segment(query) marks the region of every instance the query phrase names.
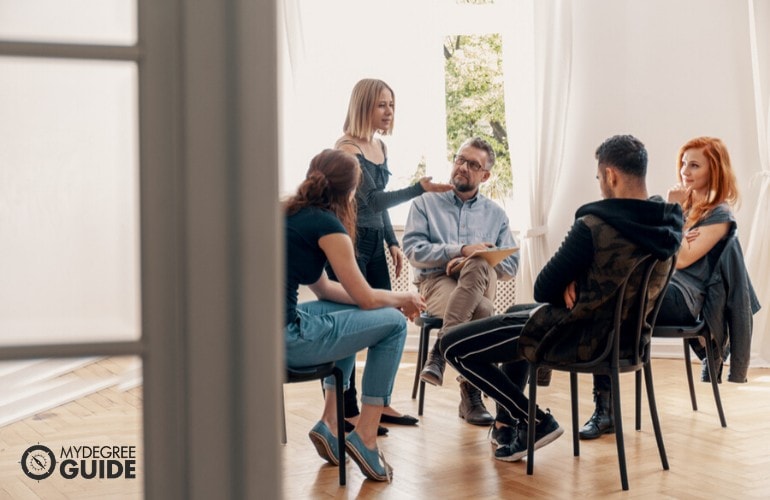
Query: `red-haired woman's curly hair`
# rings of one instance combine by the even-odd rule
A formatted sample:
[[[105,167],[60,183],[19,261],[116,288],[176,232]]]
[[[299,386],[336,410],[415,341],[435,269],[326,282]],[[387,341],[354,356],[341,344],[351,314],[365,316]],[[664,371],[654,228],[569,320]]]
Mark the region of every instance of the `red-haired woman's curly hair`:
[[[738,201],[739,196],[736,178],[731,165],[729,154],[725,145],[720,139],[711,137],[698,137],[688,141],[679,150],[677,161],[677,177],[680,183],[682,182],[681,172],[683,156],[688,149],[702,149],[704,155],[708,161],[708,167],[710,175],[707,198],[703,201],[694,201],[691,194],[682,205],[687,217],[684,228],[689,228],[701,219],[711,210],[722,202],[726,202],[731,205],[735,205]]]
[[[356,212],[356,205],[355,198],[350,195],[357,189],[360,181],[361,173],[358,161],[353,155],[340,150],[326,149],[312,159],[304,181],[298,188],[296,194],[287,200],[285,207],[285,215],[293,215],[303,208],[308,207],[315,207],[328,210],[335,214],[342,223],[352,240],[355,241]]]

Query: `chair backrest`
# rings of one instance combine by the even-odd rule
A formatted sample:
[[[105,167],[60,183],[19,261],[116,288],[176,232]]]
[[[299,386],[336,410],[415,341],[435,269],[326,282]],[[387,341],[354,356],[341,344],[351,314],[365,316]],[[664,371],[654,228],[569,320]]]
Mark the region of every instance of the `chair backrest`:
[[[602,351],[589,361],[579,361],[571,364],[574,368],[589,370],[599,365],[630,367],[638,367],[649,359],[649,348],[652,331],[664,295],[675,266],[676,257],[661,261],[654,258],[650,255],[645,255],[635,261],[629,268],[624,278],[616,290],[613,300],[607,301],[604,306],[614,308],[612,327]]]
[[[613,328],[603,353],[588,365],[604,363],[617,364],[627,367],[635,367],[649,361],[652,330],[664,297],[666,288],[675,269],[676,256],[666,260],[658,260],[648,255],[639,259],[630,269],[626,277],[616,292]],[[639,278],[637,290],[631,290],[628,286],[635,282],[635,277]],[[623,311],[628,311],[624,320]],[[630,305],[627,301],[634,301]]]

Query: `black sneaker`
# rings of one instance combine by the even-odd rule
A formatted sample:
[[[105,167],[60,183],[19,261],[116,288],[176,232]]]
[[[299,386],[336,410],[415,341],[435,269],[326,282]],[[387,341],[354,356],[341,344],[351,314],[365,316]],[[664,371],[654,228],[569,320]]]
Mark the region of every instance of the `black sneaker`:
[[[495,452],[495,458],[499,460],[512,462],[519,461],[527,455],[527,437],[528,429],[527,425],[520,424],[515,438],[512,444],[508,446],[499,448]],[[563,434],[564,429],[559,426],[549,411],[536,427],[534,449],[536,450],[552,442]]]
[[[513,441],[506,445],[499,445],[494,452],[495,459],[510,462],[520,461],[527,453],[526,442],[526,434],[521,434],[521,432],[516,432],[513,437]]]
[[[513,443],[516,433],[516,426],[502,425],[500,428],[496,427],[496,423],[493,423],[490,428],[488,435],[490,442],[496,449],[502,447],[508,446]]]
[[[535,449],[538,449],[552,442],[563,434],[564,429],[559,426],[558,422],[554,419],[549,410],[547,410],[545,416],[536,427],[535,438]],[[525,426],[524,430],[525,436],[527,431]]]

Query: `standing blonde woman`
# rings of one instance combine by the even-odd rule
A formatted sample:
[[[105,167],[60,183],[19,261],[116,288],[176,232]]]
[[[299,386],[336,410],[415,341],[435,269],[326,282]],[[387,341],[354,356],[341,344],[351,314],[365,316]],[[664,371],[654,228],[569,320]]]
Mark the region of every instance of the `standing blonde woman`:
[[[343,128],[344,135],[337,140],[335,147],[357,156],[363,178],[356,192],[357,210],[356,243],[356,259],[360,269],[370,286],[374,288],[390,290],[391,284],[383,242],[387,243],[388,250],[395,266],[395,275],[399,277],[404,265],[404,257],[393,229],[387,209],[416,197],[425,192],[444,192],[452,189],[452,185],[432,183],[430,177],[424,177],[412,186],[392,191],[385,191],[391,173],[388,167],[387,148],[379,137],[391,134],[394,126],[395,96],[391,87],[382,80],[374,79],[363,79],[356,83],[351,93],[348,110]],[[349,429],[357,419],[359,412],[356,399],[355,376],[353,371],[350,382],[350,388],[345,394],[345,412]],[[381,417],[382,422],[405,425],[415,425],[419,421],[411,416],[401,414],[387,405]],[[330,278],[336,279],[335,273],[329,272]],[[388,431],[384,428],[380,428],[380,435]]]

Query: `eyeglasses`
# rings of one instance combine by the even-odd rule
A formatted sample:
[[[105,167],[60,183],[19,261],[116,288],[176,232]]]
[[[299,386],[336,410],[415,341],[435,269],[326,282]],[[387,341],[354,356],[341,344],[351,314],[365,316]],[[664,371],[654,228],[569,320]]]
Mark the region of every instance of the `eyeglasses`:
[[[484,168],[483,166],[474,160],[470,160],[461,155],[454,155],[454,163],[456,166],[460,166],[463,164],[467,164],[468,169],[474,172],[482,171]]]

